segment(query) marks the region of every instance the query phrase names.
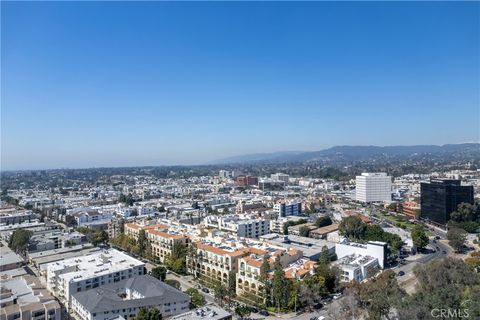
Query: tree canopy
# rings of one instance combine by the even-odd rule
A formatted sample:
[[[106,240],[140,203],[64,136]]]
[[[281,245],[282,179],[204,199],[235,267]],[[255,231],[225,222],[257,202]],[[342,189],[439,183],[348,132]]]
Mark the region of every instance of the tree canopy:
[[[32,231],[27,230],[23,229],[16,229],[12,234],[9,240],[9,247],[14,251],[19,254],[25,255],[28,248],[29,242],[32,235]]]
[[[454,227],[450,227],[447,233],[447,238],[449,241],[450,246],[452,246],[456,252],[458,252],[462,250],[466,242],[467,236],[467,232],[462,229]]]
[[[330,217],[328,216],[322,216],[324,217],[320,217],[315,221],[315,225],[320,228],[321,227],[327,226],[332,224],[333,223]]]
[[[186,290],[186,294],[188,294],[191,298],[190,307],[193,308],[200,307],[204,305],[206,301],[205,302],[205,297],[201,294],[200,294],[198,290],[194,288],[190,288]]]
[[[162,281],[165,281],[167,272],[167,269],[163,266],[160,266],[153,268],[151,272],[151,275],[156,278]]]
[[[162,320],[162,315],[158,309],[156,308],[141,308],[139,312],[134,319],[137,320]]]
[[[428,237],[422,225],[415,225],[412,230],[411,233],[412,240],[414,245],[419,249],[423,249],[424,248],[428,245],[429,241]]]

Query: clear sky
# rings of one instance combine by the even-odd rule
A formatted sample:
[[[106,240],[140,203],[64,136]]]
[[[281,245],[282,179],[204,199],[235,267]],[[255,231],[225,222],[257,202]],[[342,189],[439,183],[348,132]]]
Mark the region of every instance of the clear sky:
[[[1,77],[2,170],[14,169],[179,164],[192,164],[240,154],[292,150],[317,150],[336,145],[401,145],[459,143],[479,140],[479,72],[480,6],[478,2],[453,3],[443,2],[335,2],[274,3],[270,2],[205,2],[201,3],[169,2],[50,2],[46,3],[2,2]]]

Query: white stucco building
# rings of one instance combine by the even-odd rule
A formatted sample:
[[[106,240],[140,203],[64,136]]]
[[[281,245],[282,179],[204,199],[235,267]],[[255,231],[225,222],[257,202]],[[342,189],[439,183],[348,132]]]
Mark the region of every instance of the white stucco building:
[[[390,202],[392,195],[392,178],[385,173],[381,172],[379,173],[363,173],[359,176],[356,177],[356,191],[355,200],[366,203],[375,202]]]
[[[109,249],[94,253],[90,255],[63,260],[48,264],[47,269],[47,289],[68,306],[70,302],[72,294],[101,286],[110,283],[116,282],[140,275],[144,275],[144,263],[122,252],[115,249]]]

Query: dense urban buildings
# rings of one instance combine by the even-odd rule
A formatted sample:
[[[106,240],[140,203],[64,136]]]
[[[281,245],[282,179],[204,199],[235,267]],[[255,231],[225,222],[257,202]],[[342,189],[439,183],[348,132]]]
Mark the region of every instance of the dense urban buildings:
[[[68,182],[83,187],[47,191],[41,187],[6,190],[9,202],[27,197],[43,200],[34,203],[43,209],[27,209],[2,202],[1,209],[7,217],[0,226],[1,247],[0,279],[9,281],[31,276],[39,280],[60,308],[54,308],[79,320],[102,319],[132,319],[144,308],[156,308],[165,317],[201,319],[228,319],[239,310],[223,310],[219,303],[234,299],[257,309],[274,308],[272,291],[265,291],[266,285],[281,284],[290,301],[298,297],[297,307],[308,314],[310,306],[320,302],[322,315],[335,308],[326,301],[333,296],[341,296],[341,287],[354,279],[362,284],[392,269],[401,284],[415,283],[411,265],[448,256],[453,253],[437,236],[446,237],[425,220],[418,220],[421,204],[422,181],[459,178],[474,193],[480,184],[480,171],[466,170],[427,174],[409,174],[396,177],[388,188],[389,176],[382,173],[384,201],[357,201],[355,189],[360,189],[354,176],[343,181],[273,173],[259,178],[271,184],[268,189],[261,185],[240,186],[235,178],[249,170],[224,170],[219,176],[213,175],[167,178],[157,178],[147,173],[127,175],[112,175],[102,183]],[[422,251],[415,245],[413,228],[418,224],[433,233],[424,244],[428,250]],[[320,275],[332,268],[339,270],[330,289],[323,286]],[[17,315],[19,310],[28,316],[28,310],[20,305],[7,308]],[[201,295],[210,307],[201,305],[189,311]],[[307,290],[318,285],[322,287],[322,294],[318,297]],[[294,312],[295,305],[283,304],[285,312]],[[367,191],[377,190],[370,180],[365,186]],[[471,198],[459,198],[457,191],[455,201],[468,202]],[[173,271],[163,271],[163,276],[153,269],[159,267]],[[36,305],[32,308],[41,320],[41,315]],[[353,228],[353,235],[344,229]],[[347,219],[354,224],[346,226]]]

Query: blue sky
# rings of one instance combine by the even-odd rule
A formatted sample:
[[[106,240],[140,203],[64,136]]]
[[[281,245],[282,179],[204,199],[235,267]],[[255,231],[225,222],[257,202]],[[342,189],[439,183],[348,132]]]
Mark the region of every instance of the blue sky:
[[[2,169],[193,164],[239,154],[292,150],[318,150],[335,145],[399,145],[456,143],[479,140],[479,55],[479,3],[417,2],[336,2],[298,3],[276,2],[205,2],[201,3],[169,2],[54,2],[42,3],[2,2],[1,77]]]

